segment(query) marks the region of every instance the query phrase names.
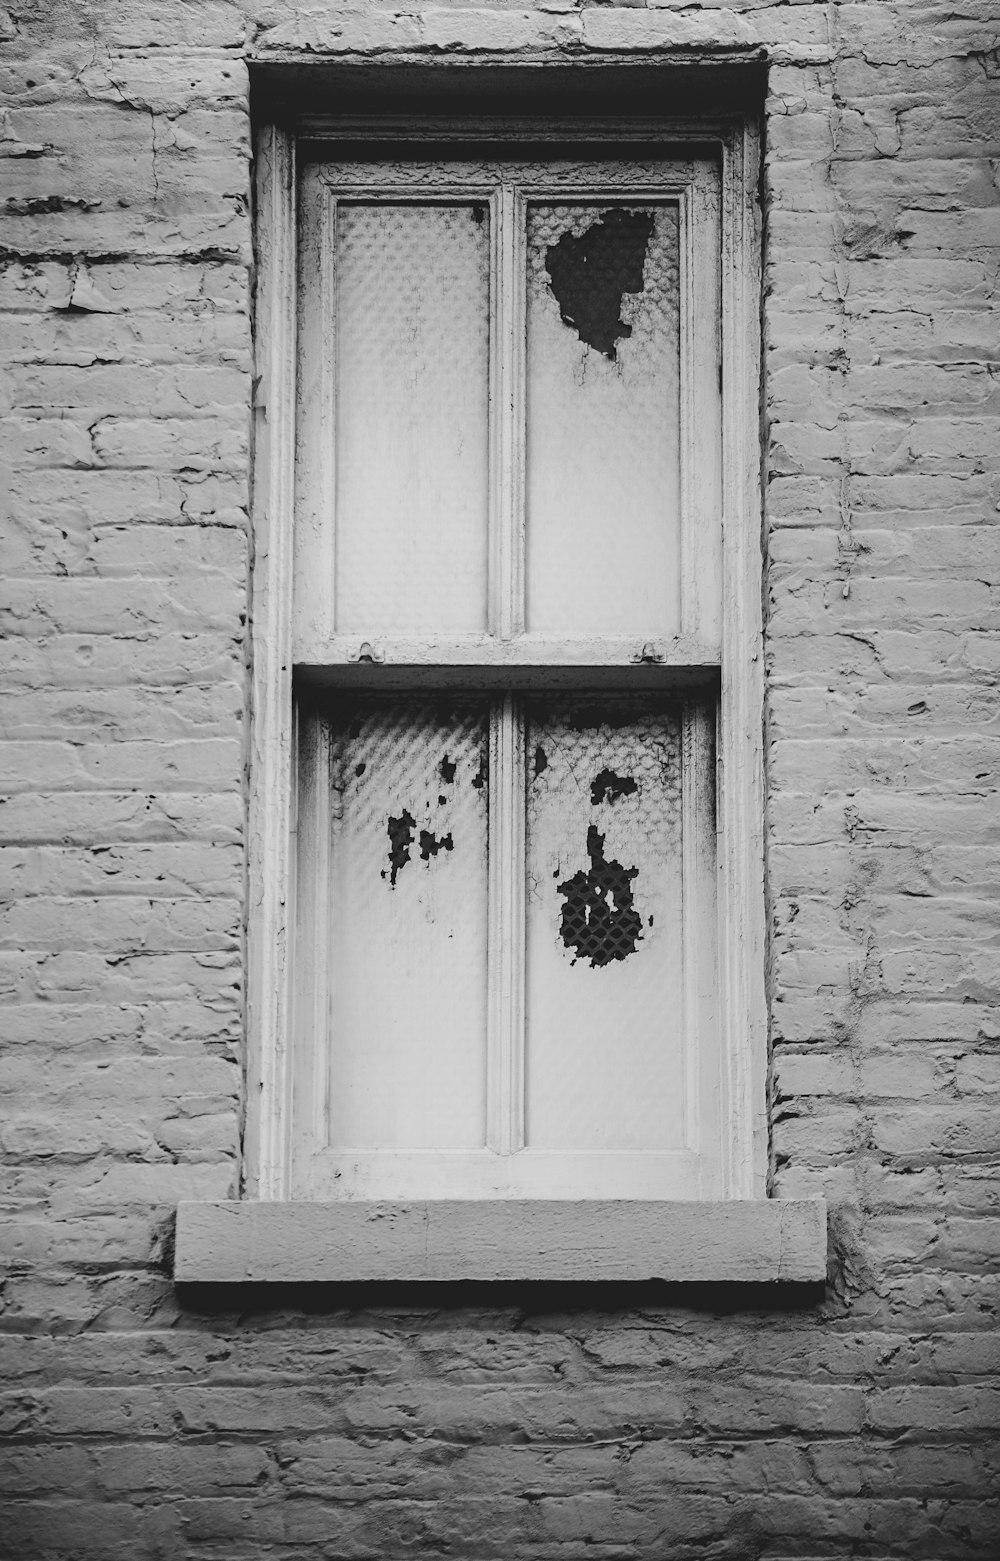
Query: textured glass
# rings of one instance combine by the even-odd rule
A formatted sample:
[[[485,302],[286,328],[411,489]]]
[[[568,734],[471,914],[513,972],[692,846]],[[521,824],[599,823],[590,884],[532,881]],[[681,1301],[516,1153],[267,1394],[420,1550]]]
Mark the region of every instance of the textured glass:
[[[337,719],[331,766],[332,828],[329,950],[331,1006],[330,1141],[338,1149],[395,1150],[476,1148],[484,1145],[485,1101],[487,810],[488,725],[485,705],[468,702],[348,705]]]
[[[341,204],[337,226],[335,619],[337,632],[482,631],[486,622],[489,327],[489,219],[486,205]]]
[[[684,1084],[683,1079],[681,904],[681,725],[676,707],[621,696],[611,701],[532,707],[528,723],[527,814],[526,1133],[529,1149],[641,1150],[679,1147],[683,1141]]]
[[[602,634],[671,635],[679,630],[679,442],[678,231],[676,206],[652,204],[605,208],[594,205],[530,205],[527,220],[527,311],[526,560],[527,620],[530,631],[589,636]]]

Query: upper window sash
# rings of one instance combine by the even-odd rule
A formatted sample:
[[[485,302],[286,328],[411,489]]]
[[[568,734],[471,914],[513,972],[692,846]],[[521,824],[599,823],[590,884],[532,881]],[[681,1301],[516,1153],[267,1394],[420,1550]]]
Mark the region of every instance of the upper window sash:
[[[338,681],[365,667],[465,669],[514,676],[586,668],[716,668],[721,662],[720,166],[714,160],[316,162],[305,165],[300,186],[296,547],[293,603],[293,660],[302,669]],[[645,274],[625,275],[617,339],[590,344],[568,322],[551,272],[553,248],[573,257],[573,246],[595,228],[630,220],[646,233]],[[434,605],[435,559],[415,561],[413,611],[403,598],[395,620],[382,604],[367,622],[365,572],[386,589],[367,589],[381,604],[406,587],[385,508],[401,504],[391,485],[411,482],[419,502],[419,470],[425,436],[440,501],[430,502],[442,560],[459,549],[466,599],[450,621]],[[642,353],[661,347],[644,293],[656,257],[675,245],[676,366],[669,405]],[[427,280],[420,315],[403,341],[409,287]],[[411,415],[409,442],[401,453],[392,442],[401,410]],[[465,442],[453,481],[448,429]],[[393,402],[379,428],[378,385]],[[559,514],[559,483],[567,483],[566,514]],[[634,449],[621,435],[636,424]]]

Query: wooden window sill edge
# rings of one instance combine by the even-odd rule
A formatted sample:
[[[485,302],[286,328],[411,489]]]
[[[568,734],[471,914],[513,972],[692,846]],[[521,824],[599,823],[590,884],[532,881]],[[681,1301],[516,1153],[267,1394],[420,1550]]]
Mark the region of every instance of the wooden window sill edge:
[[[177,1215],[174,1279],[182,1284],[500,1281],[621,1281],[791,1283],[816,1284],[825,1280],[827,1255],[826,1208],[824,1200],[766,1199],[750,1201],[572,1200],[448,1200],[417,1202],[180,1202]]]

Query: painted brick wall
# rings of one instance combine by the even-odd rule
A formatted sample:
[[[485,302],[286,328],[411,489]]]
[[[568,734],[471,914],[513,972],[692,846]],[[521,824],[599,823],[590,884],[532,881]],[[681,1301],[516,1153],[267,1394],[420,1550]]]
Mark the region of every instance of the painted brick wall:
[[[997,301],[1000,248],[1000,15],[988,0],[865,0],[861,3],[506,7],[323,5],[312,0],[17,0],[0,14],[1,447],[10,496],[3,548],[2,820],[2,1426],[0,1553],[19,1558],[529,1558],[993,1558],[998,1552],[997,1256],[1000,1252],[997,721],[1000,466]],[[832,1203],[830,1284],[823,1300],[770,1303],[755,1294],[493,1290],[450,1299],[369,1290],[338,1299],[178,1297],[169,1278],[170,1217],[177,1199],[235,1192],[240,1124],[251,254],[247,59],[276,55],[508,53],[574,60],[590,52],[763,46],[771,62],[765,139],[769,857],[772,924],[773,1152],[778,1191],[826,1194]]]

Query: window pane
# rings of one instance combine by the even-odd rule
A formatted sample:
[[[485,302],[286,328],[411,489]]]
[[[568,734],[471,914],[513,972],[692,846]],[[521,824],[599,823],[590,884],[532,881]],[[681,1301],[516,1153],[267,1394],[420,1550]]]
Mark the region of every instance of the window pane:
[[[684,986],[682,972],[682,721],[678,707],[621,696],[612,702],[531,708],[527,732],[526,1142],[531,1149],[670,1149],[684,1144]]]
[[[327,949],[317,951],[329,970],[331,1048],[329,1121],[331,1145],[349,1149],[450,1149],[483,1146],[485,1133],[486,915],[488,722],[483,702],[438,702],[344,706],[333,724],[330,765],[329,935]]]
[[[592,636],[601,634],[674,635],[679,625],[679,311],[677,207],[653,202],[603,208],[593,204],[531,204],[527,216],[527,356],[526,541],[527,621],[530,631]]]
[[[336,553],[335,618],[337,632],[482,631],[486,623],[489,324],[489,214],[486,204],[440,205],[340,204],[337,231]]]

